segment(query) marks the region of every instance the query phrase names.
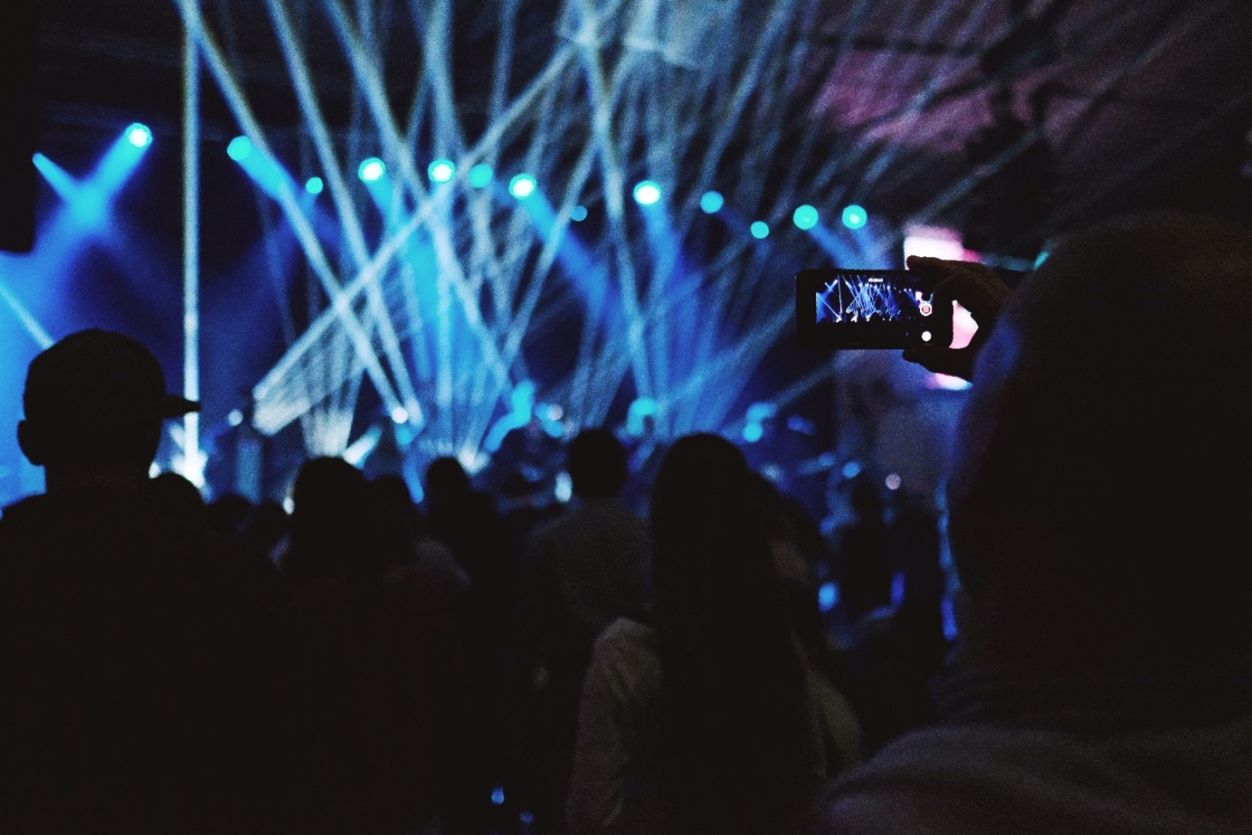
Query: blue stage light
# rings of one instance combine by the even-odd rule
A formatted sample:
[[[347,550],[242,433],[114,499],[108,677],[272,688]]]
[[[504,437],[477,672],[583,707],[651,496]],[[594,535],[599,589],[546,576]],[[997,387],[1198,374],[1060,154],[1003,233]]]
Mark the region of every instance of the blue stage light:
[[[511,195],[518,200],[529,198],[537,189],[537,181],[533,175],[526,173],[516,174],[511,180],[508,187]]]
[[[750,225],[749,230],[752,236],[757,239],[765,239],[770,233],[770,228],[767,223],[757,220]]]
[[[494,173],[492,167],[486,163],[478,163],[470,168],[467,178],[470,186],[477,188],[483,188],[490,184]]]
[[[572,208],[570,215],[572,221],[577,222],[583,222],[588,216],[588,211],[586,207],[582,205],[577,205]]]
[[[650,206],[655,204],[661,199],[662,193],[658,184],[650,180],[645,180],[640,182],[634,187],[633,194],[634,198],[639,205],[644,206]]]
[[[865,209],[859,205],[855,204],[850,204],[843,209],[842,214],[842,223],[846,227],[853,230],[863,228],[867,222],[867,214]]]
[[[151,131],[145,124],[135,122],[131,124],[126,131],[127,139],[131,145],[137,148],[145,148],[151,144],[153,138]]]
[[[321,193],[324,189],[324,182],[320,177],[314,176],[308,179],[305,184],[305,189],[309,194],[316,195]]]
[[[797,228],[804,230],[808,230],[816,226],[819,220],[819,214],[816,208],[808,204],[803,204],[796,209],[793,214],[793,222]]]
[[[82,190],[78,182],[71,175],[45,155],[37,152],[32,158],[35,167],[61,198],[68,201],[77,197]]]
[[[497,786],[493,788],[491,795],[491,800],[493,805],[500,806],[504,804],[505,800],[505,793],[502,786]]]
[[[723,195],[719,191],[711,190],[703,194],[700,201],[700,209],[707,214],[714,214],[721,210],[725,202]]]
[[[232,160],[241,161],[251,153],[252,149],[252,144],[249,138],[245,136],[237,136],[231,140],[227,147],[227,154]]]
[[[438,183],[445,183],[450,181],[455,174],[456,168],[455,164],[449,160],[440,158],[431,162],[428,167],[428,175],[431,181]]]
[[[818,593],[818,598],[819,610],[824,613],[828,613],[834,609],[838,602],[839,597],[838,588],[835,583],[829,581],[819,586]]]
[[[358,175],[361,180],[366,183],[375,182],[379,180],[384,176],[386,169],[385,163],[380,159],[376,157],[370,157],[362,161],[358,169]]]

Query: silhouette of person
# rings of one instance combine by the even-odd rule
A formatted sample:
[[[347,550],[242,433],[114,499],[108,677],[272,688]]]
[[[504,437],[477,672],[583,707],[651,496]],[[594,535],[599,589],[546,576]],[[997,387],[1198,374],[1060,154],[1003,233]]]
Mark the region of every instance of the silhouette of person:
[[[283,566],[292,579],[291,601],[285,621],[287,725],[291,746],[292,801],[298,831],[329,834],[345,832],[408,833],[432,824],[439,815],[459,814],[463,781],[462,745],[464,686],[459,637],[443,587],[435,576],[404,566],[413,555],[401,521],[388,513],[362,473],[341,459],[317,458],[303,464],[294,485],[291,545]]]
[[[568,814],[574,833],[606,832],[790,834],[804,829],[811,803],[823,780],[856,758],[857,725],[849,707],[833,686],[808,665],[791,622],[757,482],[740,452],[729,442],[713,435],[694,435],[677,440],[662,462],[652,497],[653,613],[651,625],[619,618],[598,638],[583,693]]]
[[[564,832],[564,808],[573,753],[580,695],[596,636],[619,616],[643,620],[648,586],[649,548],[645,525],[619,499],[628,479],[627,452],[615,435],[608,429],[587,429],[578,434],[568,447],[567,462],[574,497],[570,511],[532,533],[523,566],[526,599],[519,627],[529,638],[526,648],[534,712],[528,749],[534,754],[536,791],[536,822],[542,832]]]
[[[143,490],[164,419],[198,408],[196,403],[166,393],[158,361],[141,343],[119,334],[90,329],[70,335],[35,357],[27,372],[18,442],[30,461],[45,468],[47,492],[6,508],[0,524],[0,671],[0,827],[14,832],[238,832],[264,829],[267,821],[261,776],[272,767],[269,704],[270,630],[266,598],[238,560],[222,558],[227,547],[207,530],[151,504]]]
[[[489,816],[496,810],[487,804],[503,770],[505,736],[500,719],[507,706],[502,704],[505,688],[501,686],[500,668],[506,618],[510,611],[512,570],[501,521],[490,496],[474,488],[467,471],[455,457],[440,457],[427,468],[425,487],[425,506],[432,536],[447,546],[470,580],[459,611],[470,683],[466,709],[473,720],[470,745],[477,786],[475,796],[481,799],[480,815]],[[475,826],[488,825],[482,819]]]
[[[1252,825],[1252,561],[1247,559],[1245,521],[1252,454],[1243,439],[1252,421],[1252,400],[1237,393],[1252,353],[1252,237],[1245,228],[1203,218],[1167,215],[1115,221],[1062,240],[1048,260],[1015,291],[1001,311],[987,301],[1004,296],[988,275],[932,259],[909,264],[994,326],[971,367],[969,353],[932,349],[914,355],[930,368],[972,370],[973,387],[958,428],[956,455],[947,489],[950,548],[964,592],[959,655],[935,687],[943,725],[906,735],[832,788],[824,804],[825,832],[1247,832]]]

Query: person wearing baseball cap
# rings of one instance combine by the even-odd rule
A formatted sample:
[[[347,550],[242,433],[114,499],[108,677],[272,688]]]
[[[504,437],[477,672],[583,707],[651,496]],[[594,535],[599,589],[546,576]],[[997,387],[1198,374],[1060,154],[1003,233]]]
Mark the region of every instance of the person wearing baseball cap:
[[[94,329],[71,334],[38,355],[29,366],[17,439],[27,457],[46,471],[46,492],[9,505],[0,517],[0,771],[0,830],[19,832],[248,832],[264,830],[266,734],[274,716],[256,694],[266,692],[270,642],[269,600],[233,556],[232,545],[153,503],[144,488],[164,420],[198,409],[200,404],[168,393],[158,360],[143,344],[125,335]]]
[[[166,392],[164,377],[156,357],[141,342],[120,334],[92,328],[71,334],[38,355],[30,364],[23,398],[25,418],[18,426],[18,439],[24,453],[33,464],[45,467],[49,490],[84,484],[137,484],[146,478],[159,441],[161,421],[199,410],[201,404]]]

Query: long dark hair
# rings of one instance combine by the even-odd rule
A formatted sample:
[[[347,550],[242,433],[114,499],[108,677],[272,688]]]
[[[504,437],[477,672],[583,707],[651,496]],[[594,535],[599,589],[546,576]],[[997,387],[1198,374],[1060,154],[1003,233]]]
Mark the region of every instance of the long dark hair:
[[[654,540],[655,625],[662,672],[660,712],[659,775],[662,803],[678,832],[767,833],[796,831],[808,809],[821,774],[820,744],[814,739],[805,673],[772,558],[764,517],[751,472],[739,450],[722,438],[701,433],[678,440],[664,457],[652,495],[651,522]]]

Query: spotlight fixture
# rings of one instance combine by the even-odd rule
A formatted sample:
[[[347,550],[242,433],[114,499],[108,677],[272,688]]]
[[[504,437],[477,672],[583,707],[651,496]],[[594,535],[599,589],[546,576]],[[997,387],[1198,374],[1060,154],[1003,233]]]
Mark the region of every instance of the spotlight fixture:
[[[478,163],[471,167],[467,175],[467,179],[470,186],[476,188],[483,188],[490,184],[494,173],[492,167],[486,163]]]
[[[793,216],[793,222],[796,227],[802,230],[808,230],[816,226],[819,220],[819,214],[816,208],[808,204],[804,204],[795,209]]]
[[[428,175],[432,182],[441,183],[449,182],[455,174],[456,168],[455,164],[451,160],[441,158],[431,162],[428,167]]]
[[[135,122],[131,124],[127,129],[126,134],[128,142],[136,148],[144,148],[151,144],[153,138],[151,131],[145,124]]]
[[[842,222],[845,227],[855,230],[862,228],[867,224],[867,213],[865,209],[859,205],[855,204],[850,204],[843,209],[842,214]]]
[[[640,182],[634,187],[633,194],[635,201],[642,206],[650,206],[655,204],[661,199],[662,193],[658,184],[650,180],[645,180]]]
[[[700,207],[703,212],[707,214],[714,214],[721,210],[725,203],[723,195],[719,192],[715,190],[711,190],[704,193],[700,200]]]
[[[238,162],[249,156],[252,150],[252,144],[249,138],[241,135],[232,139],[227,146],[227,155],[233,160]]]
[[[384,176],[386,169],[385,163],[380,159],[376,157],[371,157],[363,160],[358,169],[358,176],[364,182],[369,183],[378,181]]]
[[[526,173],[516,174],[510,181],[509,186],[509,191],[512,196],[519,200],[525,199],[531,196],[537,190],[537,181],[533,175]]]

